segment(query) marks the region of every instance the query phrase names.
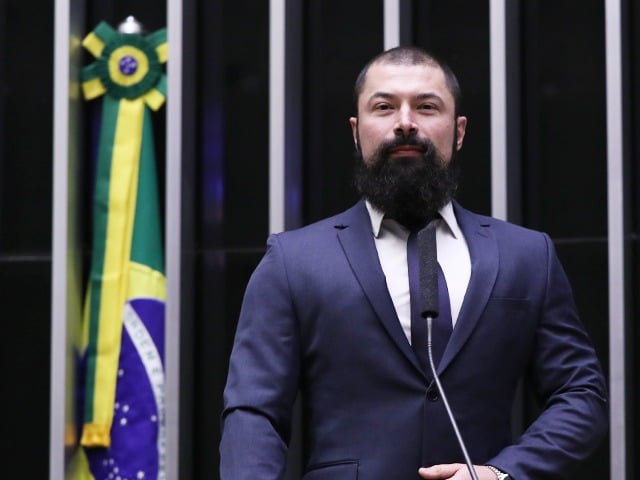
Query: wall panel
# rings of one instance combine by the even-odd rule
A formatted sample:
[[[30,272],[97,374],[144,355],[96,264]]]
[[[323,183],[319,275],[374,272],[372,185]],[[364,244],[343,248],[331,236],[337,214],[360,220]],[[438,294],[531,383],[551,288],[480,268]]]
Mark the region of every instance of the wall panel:
[[[51,215],[52,169],[52,104],[53,62],[51,46],[54,4],[53,0],[46,0],[38,3],[38,9],[24,1],[5,0],[0,3],[0,297],[3,307],[3,341],[0,356],[0,371],[3,381],[3,394],[0,398],[0,410],[7,413],[2,455],[4,476],[16,478],[46,478],[48,471],[48,446],[50,357]],[[25,451],[38,452],[38,462],[14,461],[25,457]]]
[[[320,2],[306,2],[305,18],[303,79],[304,91],[303,117],[304,129],[304,224],[339,212],[351,205],[358,198],[353,184],[354,149],[349,117],[356,114],[353,99],[353,86],[358,73],[367,61],[383,50],[383,1],[357,0],[351,1],[329,0]]]
[[[491,131],[490,86],[489,2],[466,2],[462,0],[454,0],[446,2],[430,1],[415,1],[412,26],[415,43],[433,52],[451,66],[459,80],[463,95],[461,113],[468,117],[468,122],[464,145],[460,153],[460,159],[462,163],[462,175],[458,199],[468,208],[479,213],[491,214],[491,152],[490,147]]]

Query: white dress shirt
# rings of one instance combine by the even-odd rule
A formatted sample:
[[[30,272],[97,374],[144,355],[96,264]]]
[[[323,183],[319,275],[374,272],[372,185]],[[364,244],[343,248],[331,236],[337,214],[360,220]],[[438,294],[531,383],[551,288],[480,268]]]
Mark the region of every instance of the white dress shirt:
[[[409,284],[407,262],[407,240],[410,232],[395,220],[384,218],[384,213],[379,211],[367,201],[366,206],[370,216],[375,243],[381,265],[386,278],[386,283],[398,317],[407,339],[411,342],[411,317]],[[446,279],[450,300],[452,321],[455,326],[470,278],[471,264],[468,246],[456,219],[452,204],[448,203],[439,212],[442,218],[436,228],[437,258]]]

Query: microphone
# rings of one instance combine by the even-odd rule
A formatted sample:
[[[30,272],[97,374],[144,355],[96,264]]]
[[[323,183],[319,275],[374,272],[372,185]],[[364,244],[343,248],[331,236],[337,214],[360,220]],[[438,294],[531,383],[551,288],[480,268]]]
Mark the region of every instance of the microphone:
[[[434,318],[438,316],[439,312],[438,279],[437,244],[436,243],[436,228],[437,222],[433,219],[426,227],[419,231],[416,238],[420,261],[419,272],[421,317],[426,318],[430,316]]]
[[[417,234],[417,245],[420,257],[420,294],[421,316],[427,320],[427,329],[428,333],[427,344],[429,364],[435,382],[443,402],[451,425],[453,429],[462,452],[469,472],[473,480],[479,480],[469,456],[463,439],[441,383],[434,364],[432,348],[432,321],[439,315],[438,286],[438,270],[436,236],[436,221],[432,221]]]

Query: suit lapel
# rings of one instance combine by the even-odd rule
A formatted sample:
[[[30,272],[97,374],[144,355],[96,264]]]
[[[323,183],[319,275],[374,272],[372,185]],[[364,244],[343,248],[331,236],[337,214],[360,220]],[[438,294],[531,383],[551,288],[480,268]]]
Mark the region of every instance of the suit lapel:
[[[336,224],[337,236],[352,269],[369,302],[391,338],[417,370],[422,371],[417,359],[402,329],[386,284],[385,277],[378,257],[372,230],[371,222],[365,204],[361,201],[343,215],[338,217],[338,221],[344,221],[344,224]]]
[[[497,244],[489,223],[481,221],[482,217],[472,214],[454,202],[456,217],[468,245],[471,261],[471,277],[455,327],[438,368],[439,373],[444,370],[461,350],[473,331],[488,301],[497,277],[499,265],[499,260]]]

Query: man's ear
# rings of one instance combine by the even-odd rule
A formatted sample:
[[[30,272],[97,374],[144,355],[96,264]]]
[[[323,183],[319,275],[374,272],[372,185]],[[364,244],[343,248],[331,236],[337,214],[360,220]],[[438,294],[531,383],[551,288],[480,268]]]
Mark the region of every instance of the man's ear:
[[[359,151],[358,138],[357,132],[358,130],[358,121],[357,117],[350,117],[349,120],[352,130],[352,135],[354,143],[355,149],[357,151]]]
[[[467,122],[467,117],[463,116],[458,116],[456,120],[456,128],[457,132],[456,143],[456,151],[459,151],[462,147],[466,130]]]

